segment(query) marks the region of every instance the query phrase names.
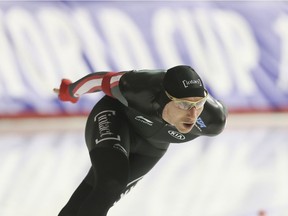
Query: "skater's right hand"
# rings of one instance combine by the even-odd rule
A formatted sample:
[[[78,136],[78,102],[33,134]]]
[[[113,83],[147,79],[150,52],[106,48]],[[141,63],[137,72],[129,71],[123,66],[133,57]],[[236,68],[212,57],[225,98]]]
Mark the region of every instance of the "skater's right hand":
[[[73,103],[75,103],[80,99],[77,97],[75,97],[70,94],[68,86],[72,83],[69,79],[62,79],[61,81],[60,88],[54,88],[53,90],[57,95],[58,93],[58,98],[62,101],[69,101]]]

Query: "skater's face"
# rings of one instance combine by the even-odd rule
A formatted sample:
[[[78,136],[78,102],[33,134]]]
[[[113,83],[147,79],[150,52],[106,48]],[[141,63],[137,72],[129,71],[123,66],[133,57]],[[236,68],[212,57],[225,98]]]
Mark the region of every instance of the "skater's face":
[[[176,127],[179,132],[183,133],[187,133],[191,131],[196,122],[198,117],[201,113],[203,111],[204,105],[207,99],[208,95],[208,92],[205,97],[190,97],[178,99],[173,97],[168,94],[167,96],[171,99],[171,101],[165,105],[162,115],[162,118],[167,122],[172,125]]]

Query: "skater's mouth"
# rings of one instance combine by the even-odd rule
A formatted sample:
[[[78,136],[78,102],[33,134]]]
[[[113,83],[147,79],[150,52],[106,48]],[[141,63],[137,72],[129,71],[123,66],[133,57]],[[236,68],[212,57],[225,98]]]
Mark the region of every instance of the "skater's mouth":
[[[194,123],[183,123],[184,127],[188,129],[193,127]]]

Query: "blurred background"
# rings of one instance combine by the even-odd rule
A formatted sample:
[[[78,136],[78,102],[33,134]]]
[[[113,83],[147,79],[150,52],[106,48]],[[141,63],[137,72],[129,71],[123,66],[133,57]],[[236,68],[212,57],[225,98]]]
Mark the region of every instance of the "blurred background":
[[[51,89],[58,87],[62,78],[68,78],[74,81],[93,71],[116,71],[138,69],[165,69],[180,64],[191,65],[202,77],[211,95],[225,103],[229,109],[229,118],[224,132],[216,137],[203,137],[181,145],[173,145],[164,157],[138,185],[109,211],[109,216],[145,215],[188,216],[288,216],[288,19],[288,3],[284,1],[243,1],[50,1],[0,1],[0,212],[0,216],[56,216],[87,172],[90,165],[88,153],[84,141],[84,131],[86,116],[94,105],[104,94],[98,93],[83,96],[77,104],[60,103]]]

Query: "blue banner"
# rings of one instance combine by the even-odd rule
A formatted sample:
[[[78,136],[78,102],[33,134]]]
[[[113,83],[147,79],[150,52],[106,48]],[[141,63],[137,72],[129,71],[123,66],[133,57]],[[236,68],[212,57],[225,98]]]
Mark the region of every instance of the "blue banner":
[[[88,73],[96,71],[117,71],[135,69],[146,69],[167,68],[180,64],[188,64],[195,68],[202,77],[210,93],[215,97],[225,102],[231,111],[288,110],[288,3],[284,2],[180,2],[169,1],[139,2],[120,1],[114,2],[45,2],[0,2],[0,81],[0,116],[28,113],[50,115],[67,113],[72,114],[86,113],[103,94],[84,95],[77,104],[60,103],[51,90],[59,85],[62,78],[68,78],[75,81]]]

